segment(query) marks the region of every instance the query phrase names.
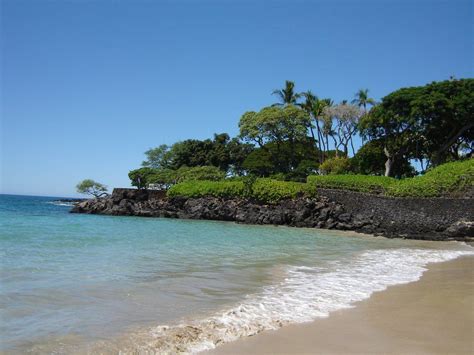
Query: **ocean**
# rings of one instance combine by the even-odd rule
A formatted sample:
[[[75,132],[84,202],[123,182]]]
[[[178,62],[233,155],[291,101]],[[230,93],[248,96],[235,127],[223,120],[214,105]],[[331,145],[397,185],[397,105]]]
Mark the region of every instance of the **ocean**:
[[[70,206],[54,202],[56,198],[6,195],[0,195],[0,352],[15,353],[107,353],[147,351],[160,353],[193,352],[214,348],[218,344],[290,324],[310,321],[340,309],[352,307],[354,302],[368,298],[373,292],[383,290],[389,286],[418,280],[429,263],[447,261],[462,255],[473,254],[473,247],[457,242],[436,242],[393,239],[314,229],[244,225],[226,222],[69,214]]]

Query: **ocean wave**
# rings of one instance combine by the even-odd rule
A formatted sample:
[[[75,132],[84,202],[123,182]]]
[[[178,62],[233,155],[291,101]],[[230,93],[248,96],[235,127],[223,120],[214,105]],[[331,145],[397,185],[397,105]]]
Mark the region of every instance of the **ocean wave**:
[[[135,352],[184,353],[194,353],[215,348],[220,344],[233,341],[243,337],[255,335],[265,330],[277,329],[287,324],[308,322],[328,315],[334,311],[352,307],[355,302],[369,298],[373,292],[385,290],[389,286],[417,281],[426,269],[427,264],[451,260],[463,255],[474,255],[473,251],[459,251],[408,249],[399,249],[395,250],[381,250],[365,252],[351,261],[347,260],[332,265],[326,269],[303,266],[288,267],[286,276],[282,282],[265,288],[261,293],[249,296],[240,304],[210,317],[173,326],[158,326],[150,329],[135,338],[133,349],[121,349],[121,353]]]
[[[68,202],[52,201],[48,201],[47,204],[51,204],[57,206],[73,207],[75,203],[76,202]]]

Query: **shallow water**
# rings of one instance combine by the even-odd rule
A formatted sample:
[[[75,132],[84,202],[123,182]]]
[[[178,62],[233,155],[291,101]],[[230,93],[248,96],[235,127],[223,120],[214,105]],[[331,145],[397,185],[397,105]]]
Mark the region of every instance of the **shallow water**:
[[[353,302],[369,297],[371,293],[393,284],[415,281],[420,277],[427,263],[448,260],[473,251],[471,247],[454,242],[440,243],[369,237],[321,230],[265,226],[252,226],[223,222],[100,216],[68,214],[70,207],[51,204],[52,198],[0,195],[0,310],[0,351],[50,353],[133,351],[137,350],[184,351],[192,352],[210,348],[219,343],[254,334],[266,329],[274,329],[288,323],[301,322],[328,315],[332,311],[350,306]]]

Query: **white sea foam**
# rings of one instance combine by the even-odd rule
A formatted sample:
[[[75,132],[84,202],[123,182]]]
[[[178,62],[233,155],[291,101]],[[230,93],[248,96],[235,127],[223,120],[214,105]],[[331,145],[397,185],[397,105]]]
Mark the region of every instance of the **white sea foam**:
[[[139,345],[135,342],[135,351],[167,353],[194,353],[213,348],[222,343],[232,341],[242,337],[254,335],[264,330],[276,329],[286,324],[308,322],[320,317],[326,317],[333,311],[352,307],[354,303],[368,298],[374,292],[383,290],[392,285],[414,282],[422,276],[427,264],[451,260],[463,255],[474,255],[473,251],[466,250],[460,251],[409,249],[367,251],[351,260],[346,260],[331,264],[327,269],[306,267],[288,267],[286,277],[282,282],[265,288],[261,293],[249,296],[240,304],[211,317],[176,326],[161,326],[153,328],[147,333],[147,341]]]
[[[50,204],[57,206],[65,206],[70,207],[74,206],[75,203],[73,202],[67,202],[53,201],[49,201],[45,203]]]

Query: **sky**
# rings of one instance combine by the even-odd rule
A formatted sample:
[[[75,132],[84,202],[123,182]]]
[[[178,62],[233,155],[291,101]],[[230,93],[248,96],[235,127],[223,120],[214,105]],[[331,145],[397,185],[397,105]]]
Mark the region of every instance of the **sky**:
[[[419,85],[450,78],[473,77],[473,2],[460,0],[437,1],[423,0],[298,1],[178,0],[172,1],[116,0],[1,0],[1,60],[0,193],[60,196],[75,196],[75,185],[82,179],[91,178],[112,187],[129,187],[128,171],[139,167],[148,148],[190,138],[205,139],[217,132],[227,132],[232,136],[238,135],[238,120],[245,111],[260,109],[275,102],[272,91],[283,86],[285,80],[295,81],[297,91],[311,90],[321,97],[330,97],[336,102],[352,98],[359,88],[368,88],[371,96],[378,100],[398,88]]]

